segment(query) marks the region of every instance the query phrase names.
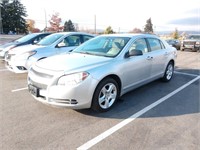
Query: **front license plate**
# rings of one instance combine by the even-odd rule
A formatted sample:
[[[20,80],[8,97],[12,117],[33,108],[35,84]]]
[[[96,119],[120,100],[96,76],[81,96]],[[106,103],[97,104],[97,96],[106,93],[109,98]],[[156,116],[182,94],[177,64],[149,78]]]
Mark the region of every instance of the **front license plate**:
[[[38,97],[39,95],[39,89],[36,87],[30,84],[29,83],[28,88],[29,92],[35,96]]]

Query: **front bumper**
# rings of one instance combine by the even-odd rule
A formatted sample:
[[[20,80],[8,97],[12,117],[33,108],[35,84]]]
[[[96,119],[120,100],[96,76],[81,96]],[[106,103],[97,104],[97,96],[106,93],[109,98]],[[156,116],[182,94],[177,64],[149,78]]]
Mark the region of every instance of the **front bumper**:
[[[200,45],[194,45],[184,44],[183,46],[182,44],[182,49],[187,49],[196,50],[200,50]]]
[[[4,50],[0,51],[0,60],[5,60],[5,57],[6,51],[2,51]]]
[[[46,78],[46,79],[39,77],[32,76],[29,72],[28,79],[29,91],[36,100],[42,102],[42,103],[58,107],[64,107],[74,109],[79,109],[90,108],[93,96],[94,91],[98,82],[98,81],[94,79],[90,76],[85,80],[78,84],[73,86],[64,86],[56,85],[59,77],[54,77],[51,79]]]
[[[13,72],[18,73],[26,73],[27,71],[26,66],[25,68],[26,60],[14,61],[7,61],[7,59],[5,65],[7,69]]]

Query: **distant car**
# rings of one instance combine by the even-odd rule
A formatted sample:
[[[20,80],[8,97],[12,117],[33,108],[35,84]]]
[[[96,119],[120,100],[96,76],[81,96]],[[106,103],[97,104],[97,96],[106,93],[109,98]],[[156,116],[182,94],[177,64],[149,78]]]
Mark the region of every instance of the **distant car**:
[[[193,51],[200,51],[200,34],[194,34],[187,36],[183,41],[182,39],[181,46],[181,51],[184,51],[185,49],[189,49]]]
[[[34,45],[29,45],[16,48],[9,52],[6,58],[6,66],[9,70],[14,72],[17,73],[22,73],[27,72],[31,65],[37,61],[48,57],[66,52],[68,52],[81,44],[86,41],[94,37],[94,35],[89,34],[85,33],[75,32],[62,32],[58,33],[55,33],[50,35],[46,37],[36,44]]]
[[[178,50],[180,50],[180,48],[181,44],[179,40],[175,39],[167,39],[166,42],[170,45],[174,47]]]
[[[0,59],[4,60],[6,55],[8,52],[10,50],[16,47],[24,45],[33,44],[37,43],[38,42],[43,38],[46,36],[50,35],[52,33],[31,33],[33,34],[29,34],[22,37],[18,39],[8,43],[1,45],[0,46]]]
[[[90,40],[75,49],[70,53],[55,56],[39,61],[32,66],[28,73],[28,87],[29,91],[35,99],[46,104],[61,107],[66,107],[74,109],[78,109],[91,108],[97,111],[103,112],[109,110],[120,96],[140,86],[160,78],[164,81],[170,81],[173,75],[177,50],[173,47],[169,46],[165,41],[154,35],[144,34],[114,34],[112,35],[101,35]]]

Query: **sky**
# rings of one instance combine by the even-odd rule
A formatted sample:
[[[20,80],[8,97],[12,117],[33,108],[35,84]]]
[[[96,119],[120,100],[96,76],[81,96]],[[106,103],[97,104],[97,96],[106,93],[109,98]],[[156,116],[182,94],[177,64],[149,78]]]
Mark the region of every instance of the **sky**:
[[[80,29],[94,29],[95,23],[95,17],[96,19],[96,28],[105,30],[110,25],[115,32],[127,32],[132,30],[136,28],[143,30],[147,20],[150,18],[153,24],[154,31],[174,31],[176,28],[180,31],[200,31],[200,0],[21,0],[21,3],[26,7],[27,15],[27,19],[32,19],[36,22],[35,26],[40,29],[43,29],[45,26],[45,15],[46,13],[47,23],[51,16],[54,12],[58,12],[63,24],[70,19],[73,23],[77,23]]]

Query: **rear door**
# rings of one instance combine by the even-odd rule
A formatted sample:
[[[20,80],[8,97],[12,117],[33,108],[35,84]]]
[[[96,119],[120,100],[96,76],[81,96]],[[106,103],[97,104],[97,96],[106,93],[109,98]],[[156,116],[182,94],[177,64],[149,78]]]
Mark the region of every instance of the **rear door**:
[[[166,62],[168,59],[168,55],[169,55],[168,51],[165,47],[163,43],[159,39],[155,38],[147,38],[147,39],[150,49],[149,55],[149,59],[151,60],[152,65],[151,72],[151,76],[152,78],[160,75],[165,71],[165,66]]]

